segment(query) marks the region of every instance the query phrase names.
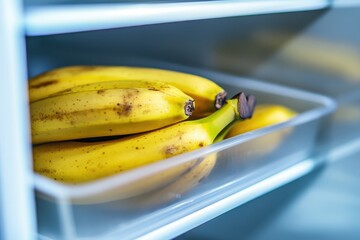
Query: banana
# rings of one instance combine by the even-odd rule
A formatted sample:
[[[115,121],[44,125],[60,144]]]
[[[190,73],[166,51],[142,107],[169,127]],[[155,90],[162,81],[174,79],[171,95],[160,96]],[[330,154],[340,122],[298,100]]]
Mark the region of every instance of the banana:
[[[280,105],[263,104],[257,106],[251,119],[241,122],[236,120],[229,129],[229,130],[226,134],[225,138],[229,138],[240,134],[254,130],[272,125],[286,121],[294,117],[297,113],[291,109]]]
[[[180,198],[185,194],[195,188],[200,183],[205,179],[206,179],[216,165],[217,157],[217,153],[212,153],[204,157],[191,161],[191,163],[196,162],[193,166],[189,167],[189,169],[180,174],[175,178],[170,179],[162,186],[156,185],[159,186],[151,191],[143,191],[142,194],[132,195],[135,196],[125,200],[126,209],[144,209],[158,206],[162,204],[166,204]],[[225,137],[224,131],[233,124],[229,123],[214,140],[213,143],[221,142]],[[169,172],[167,170],[163,172]],[[155,186],[152,183],[151,186]]]
[[[134,195],[135,197],[126,200],[125,205],[127,209],[143,209],[147,208],[156,207],[160,205],[169,203],[175,200],[181,198],[185,194],[190,191],[196,188],[199,183],[206,179],[216,165],[217,159],[217,153],[212,153],[202,158],[196,160],[196,164],[189,168],[189,170],[178,176],[174,181],[170,181],[165,185],[154,190],[140,195]],[[213,143],[221,142],[225,137],[224,131],[233,124],[229,123],[214,140]]]
[[[216,164],[217,158],[217,153],[212,153],[201,160],[175,181],[163,187],[139,196],[127,200],[125,206],[140,209],[159,206],[159,205],[168,203],[182,197],[186,193],[196,187],[200,181],[208,176]],[[219,142],[226,138],[282,122],[283,122],[293,117],[298,113],[290,109],[280,105],[267,104],[263,104],[257,106],[251,119],[247,119],[246,121],[235,121],[231,123],[218,134],[213,143]],[[257,153],[265,154],[271,151],[280,144],[285,134],[276,132],[268,135],[264,137],[264,140],[256,141],[257,145],[255,149],[261,149]]]
[[[222,129],[235,119],[241,118],[242,119],[248,118],[252,114],[254,107],[254,101],[247,101],[255,98],[251,96],[246,97],[243,92],[235,99],[228,100],[224,106],[212,114],[204,118],[188,121],[183,121],[170,126],[144,133],[132,135],[115,140],[95,142],[78,142],[74,141],[50,143],[34,146],[33,150],[34,170],[38,173],[56,180],[67,183],[83,183],[126,171],[148,164],[203,147],[212,143],[215,138]]]
[[[139,196],[127,200],[125,206],[140,209],[152,207],[156,207],[162,204],[166,204],[180,198],[189,191],[194,189],[200,182],[208,176],[216,165],[217,157],[217,153],[213,153],[200,160],[192,167],[175,181],[168,184],[163,187]],[[235,121],[231,123],[215,138],[214,143],[222,141],[223,139],[253,130],[285,121],[295,116],[297,113],[290,109],[280,105],[274,105],[264,104],[257,106],[251,119],[247,119],[246,121]],[[261,152],[265,154],[269,152],[279,144],[283,138],[283,134],[276,132],[265,137],[266,141],[261,140],[257,147],[261,146]]]
[[[159,205],[168,203],[174,200],[181,198],[185,194],[196,187],[200,182],[207,178],[216,165],[217,156],[215,152],[199,160],[190,170],[179,177],[176,181],[172,182],[165,186],[154,191],[138,196],[134,198],[127,199],[125,204],[126,208],[133,208],[140,209],[159,206]]]
[[[34,102],[47,97],[52,94],[66,90],[75,86],[104,81],[143,80],[154,82],[163,82],[175,86],[193,98],[194,98],[198,106],[194,112],[192,117],[203,117],[213,112],[224,104],[226,97],[226,91],[216,83],[206,78],[191,74],[174,71],[152,68],[137,67],[117,66],[73,66],[69,67],[65,67],[52,70],[39,75],[29,80],[29,94],[30,102]]]
[[[281,105],[269,104],[262,104],[257,106],[251,119],[241,122],[236,120],[230,124],[222,131],[219,134],[214,141],[216,142],[258,129],[280,123],[288,120],[296,116],[298,113],[291,109]],[[251,154],[256,154],[262,156],[268,154],[278,148],[278,147],[284,139],[291,131],[291,127],[267,134],[249,142],[245,143],[247,149],[252,149]],[[250,152],[246,153],[250,154]]]
[[[43,99],[34,102],[30,104],[32,138],[34,144],[57,141],[88,138],[133,134],[152,130],[173,124],[186,119],[190,116],[194,108],[194,103],[193,99],[178,89],[171,85],[159,82],[135,81],[111,81],[109,82],[100,82],[78,86],[55,93]]]
[[[196,159],[184,162],[175,166],[169,167],[162,171],[151,172],[146,174],[137,175],[136,178],[121,185],[120,182],[124,182],[124,180],[120,180],[112,179],[112,183],[116,182],[117,187],[101,190],[101,192],[97,192],[96,194],[76,196],[71,199],[71,203],[79,205],[90,204],[95,204],[106,203],[120,200],[132,198],[165,187],[169,184],[180,179],[191,170],[193,166],[197,166],[197,160]],[[42,196],[40,197],[46,198],[46,196]],[[102,183],[108,185],[108,183]]]

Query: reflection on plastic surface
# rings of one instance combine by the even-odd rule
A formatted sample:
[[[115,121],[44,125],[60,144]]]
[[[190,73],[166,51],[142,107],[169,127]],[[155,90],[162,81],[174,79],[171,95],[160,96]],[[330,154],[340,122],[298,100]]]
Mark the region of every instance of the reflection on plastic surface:
[[[360,61],[360,53],[359,49],[348,44],[333,41],[313,36],[301,36],[292,41],[285,46],[278,55],[280,61],[286,62],[291,64],[295,64],[301,67],[311,68],[343,76],[355,81],[360,81],[360,71],[359,67]],[[264,33],[259,33],[254,37],[260,52],[263,49],[270,49],[276,46],[280,43],[289,38],[292,34],[280,33],[270,33],[262,32]],[[219,48],[219,54],[226,54],[230,53],[230,48]],[[229,46],[236,47],[241,47],[236,40],[232,40]]]
[[[360,49],[351,46],[343,43],[331,42],[331,40],[312,37],[301,37],[296,40],[296,44],[291,47],[286,48],[281,57],[283,61],[292,63],[301,67],[315,69],[319,71],[322,71],[330,75],[336,75],[343,76],[345,81],[346,80],[351,82],[360,84]]]
[[[196,165],[191,168],[176,180],[165,186],[156,190],[140,196],[126,200],[124,205],[127,211],[130,209],[143,209],[152,208],[160,206],[164,206],[164,204],[168,204],[177,199],[181,199],[182,195],[183,195],[195,188],[196,186],[207,178],[215,166],[217,159],[217,153],[213,153],[201,159],[199,159]]]
[[[360,166],[359,139],[356,147],[352,149],[349,154],[346,149],[343,153],[337,156],[338,160],[332,162],[302,178],[279,189],[261,197],[247,204],[202,225],[175,239],[221,239],[225,232],[234,239],[242,238],[264,240],[269,239],[269,235],[273,239],[309,239],[313,240],[326,239],[360,239],[360,231],[358,227],[360,220],[359,212],[360,208],[359,196],[360,190],[358,170]]]

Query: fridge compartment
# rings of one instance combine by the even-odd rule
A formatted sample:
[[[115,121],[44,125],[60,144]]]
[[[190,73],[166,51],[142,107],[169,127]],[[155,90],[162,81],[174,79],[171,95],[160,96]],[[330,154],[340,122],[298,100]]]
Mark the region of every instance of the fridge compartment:
[[[360,69],[358,67],[360,59],[359,54],[359,48],[356,43],[349,43],[344,40],[335,41],[323,36],[317,36],[314,32],[319,34],[320,28],[311,27],[315,29],[307,29],[308,33],[303,33],[291,39],[293,32],[288,30],[283,30],[277,32],[273,30],[265,31],[255,34],[252,38],[246,39],[240,37],[232,39],[219,45],[216,50],[215,64],[218,69],[234,74],[246,75],[252,77],[261,79],[266,77],[266,80],[278,84],[284,85],[330,96],[334,98],[345,95],[350,92],[355,88],[359,88]],[[272,52],[281,42],[283,47],[276,52]]]
[[[303,27],[300,31],[296,31],[297,28],[274,27],[255,32],[249,38],[233,37],[219,45],[216,50],[215,64],[218,69],[235,74],[246,75],[255,78],[264,79],[279,84],[315,92],[337,98],[345,95],[355,88],[359,89],[360,70],[359,66],[360,60],[359,30],[348,28],[354,21],[353,16],[358,19],[360,7],[355,5],[353,8],[340,8],[330,11],[324,11],[308,25]],[[327,28],[330,24],[333,28]],[[334,27],[339,31],[333,31]]]
[[[296,110],[299,114],[289,121],[246,133],[191,152],[180,155],[124,173],[83,185],[65,185],[35,174],[36,197],[39,235],[52,239],[72,239],[112,237],[123,239],[134,239],[152,232],[234,194],[242,191],[313,156],[322,142],[322,129],[326,124],[328,116],[335,110],[336,106],[333,100],[327,97],[292,88],[266,83],[253,79],[246,79],[241,77],[214,72],[177,66],[172,69],[201,75],[213,80],[225,88],[231,96],[240,90],[256,96],[258,104],[267,103],[280,104]],[[177,177],[167,175],[164,181],[159,180],[164,174],[178,171],[188,164],[196,165],[189,171],[184,171]],[[142,183],[153,186],[144,187]]]
[[[342,145],[346,146],[352,140],[358,141],[360,113],[359,103],[360,99],[360,30],[348,28],[360,15],[360,6],[354,6],[350,8],[339,8],[323,12],[320,16],[294,35],[294,28],[271,28],[256,32],[250,38],[234,37],[218,46],[215,52],[215,68],[234,74],[247,76],[258,79],[263,79],[270,82],[321,94],[333,98],[338,104],[337,110],[331,119],[331,123],[328,128],[327,145],[328,150],[332,151]]]

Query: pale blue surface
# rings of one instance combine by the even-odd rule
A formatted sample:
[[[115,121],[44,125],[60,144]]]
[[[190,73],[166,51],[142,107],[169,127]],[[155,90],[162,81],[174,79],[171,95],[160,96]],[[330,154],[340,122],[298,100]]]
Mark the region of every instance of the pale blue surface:
[[[26,78],[25,45],[25,41],[21,18],[22,9],[20,1],[10,1],[0,0],[0,117],[0,208],[0,237],[6,240],[19,239],[30,240],[35,238],[36,231],[33,184],[32,179],[32,165],[30,149],[30,142]]]
[[[204,239],[210,240],[221,239],[235,240],[242,239],[260,240],[273,239],[296,239],[319,240],[336,240],[340,239],[353,240],[360,239],[360,176],[359,172],[360,166],[360,153],[359,151],[338,161],[332,162],[308,175],[294,182],[239,207],[215,219],[176,238],[177,240]]]

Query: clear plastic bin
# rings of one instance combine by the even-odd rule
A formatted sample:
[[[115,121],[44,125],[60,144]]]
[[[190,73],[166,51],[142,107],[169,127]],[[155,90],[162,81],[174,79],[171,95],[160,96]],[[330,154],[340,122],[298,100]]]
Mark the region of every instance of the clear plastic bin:
[[[72,186],[59,183],[35,174],[35,180],[39,235],[52,239],[89,239],[110,238],[116,236],[116,239],[133,239],[150,232],[227,197],[288,168],[312,156],[321,148],[322,138],[322,130],[326,125],[328,117],[336,108],[334,101],[327,97],[290,88],[266,83],[259,81],[207,71],[183,68],[177,70],[194,73],[210,78],[225,88],[230,96],[240,91],[255,95],[259,104],[266,103],[281,104],[296,110],[299,114],[289,121],[246,133],[206,147],[127,172],[84,185]],[[180,177],[172,177],[166,174],[179,170],[188,164],[205,167],[196,174],[191,175],[189,171],[183,171]],[[144,194],[137,195],[140,191]],[[179,180],[181,184],[176,184]]]

